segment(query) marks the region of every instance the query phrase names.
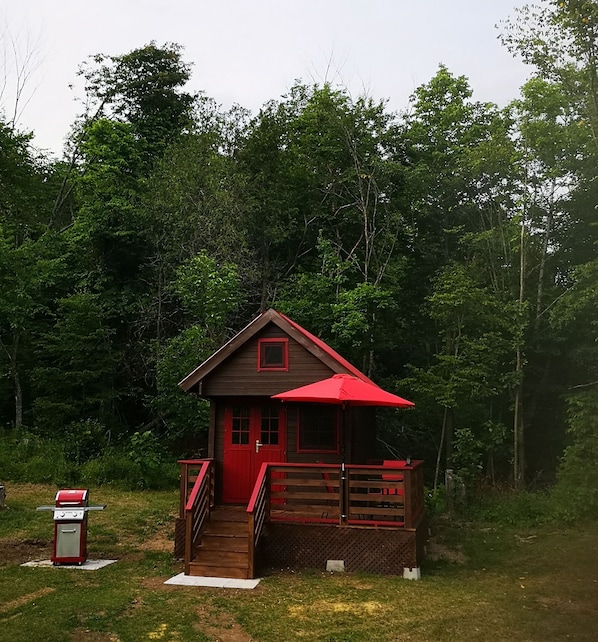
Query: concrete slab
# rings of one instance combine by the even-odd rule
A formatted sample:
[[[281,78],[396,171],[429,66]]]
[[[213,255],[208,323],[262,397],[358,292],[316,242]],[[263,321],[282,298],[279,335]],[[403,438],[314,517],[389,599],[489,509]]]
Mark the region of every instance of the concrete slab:
[[[200,576],[188,576],[182,573],[164,582],[170,585],[193,586],[219,588],[253,589],[259,584],[260,579],[242,579],[224,578]]]
[[[62,568],[66,568],[84,570],[97,570],[111,564],[115,563],[118,560],[91,560],[89,559],[80,565],[76,564],[67,564],[54,566],[50,560],[30,561],[20,565],[24,567],[41,567]]]

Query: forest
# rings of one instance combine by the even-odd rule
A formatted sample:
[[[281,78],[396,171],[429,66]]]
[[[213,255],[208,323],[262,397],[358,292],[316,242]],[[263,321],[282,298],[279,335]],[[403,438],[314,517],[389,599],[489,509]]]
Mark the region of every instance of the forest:
[[[381,447],[426,460],[428,485],[441,488],[447,468],[466,487],[562,488],[571,512],[598,509],[598,275],[598,174],[598,3],[594,0],[545,0],[520,10],[499,29],[503,46],[530,65],[530,78],[508,107],[477,101],[467,79],[442,66],[428,82],[417,88],[403,113],[389,112],[384,98],[351,95],[342,87],[296,83],[288,94],[265,103],[256,116],[239,105],[226,111],[208,96],[185,90],[192,71],[180,45],[151,43],[121,55],[96,54],[80,65],[85,107],[73,126],[60,161],[32,147],[32,136],[0,111],[0,381],[1,475],[31,478],[33,469],[15,467],[37,445],[35,469],[48,468],[49,453],[63,453],[63,461],[92,467],[97,481],[107,480],[126,459],[144,466],[198,451],[210,417],[204,402],[180,392],[176,383],[265,308],[274,307],[323,339],[383,387],[416,402],[413,411],[383,415]]]

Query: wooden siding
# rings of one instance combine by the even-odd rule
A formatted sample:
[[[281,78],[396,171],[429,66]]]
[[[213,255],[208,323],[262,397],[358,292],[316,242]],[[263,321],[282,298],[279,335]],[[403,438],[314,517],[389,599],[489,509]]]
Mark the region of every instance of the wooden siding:
[[[289,337],[282,330],[273,324],[270,324],[248,341],[201,382],[201,395],[209,397],[224,396],[268,396],[330,377],[334,372],[292,338],[289,338],[289,371],[257,372],[258,339],[262,338]]]
[[[214,414],[215,422],[214,457],[216,465],[216,486],[215,488],[216,502],[220,503],[222,499],[222,493],[224,450],[224,426],[225,404],[218,400],[217,402],[212,401],[215,406],[215,410]]]

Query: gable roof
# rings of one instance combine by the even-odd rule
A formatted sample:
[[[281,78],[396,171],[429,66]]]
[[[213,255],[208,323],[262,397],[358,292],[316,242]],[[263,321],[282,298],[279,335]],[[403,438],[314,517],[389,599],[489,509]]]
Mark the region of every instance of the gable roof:
[[[253,320],[236,335],[182,380],[177,384],[185,391],[189,391],[194,387],[240,347],[253,337],[269,323],[273,323],[336,373],[348,373],[366,382],[373,383],[369,378],[323,341],[281,313],[273,309],[268,309]]]

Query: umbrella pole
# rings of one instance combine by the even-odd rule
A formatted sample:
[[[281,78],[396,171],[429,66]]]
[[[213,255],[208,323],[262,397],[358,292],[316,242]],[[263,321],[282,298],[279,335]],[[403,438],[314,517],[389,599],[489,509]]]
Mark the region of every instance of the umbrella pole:
[[[346,436],[345,432],[346,428],[346,403],[343,401],[341,409],[341,477],[340,490],[341,512],[341,522],[345,522],[347,515],[347,497],[346,478],[347,480],[345,463],[346,455]]]
[[[346,502],[346,470],[344,460],[341,464],[341,479],[340,490],[341,512],[341,522],[345,521],[347,517]]]

